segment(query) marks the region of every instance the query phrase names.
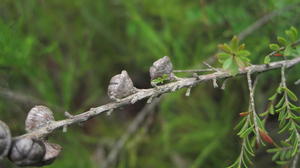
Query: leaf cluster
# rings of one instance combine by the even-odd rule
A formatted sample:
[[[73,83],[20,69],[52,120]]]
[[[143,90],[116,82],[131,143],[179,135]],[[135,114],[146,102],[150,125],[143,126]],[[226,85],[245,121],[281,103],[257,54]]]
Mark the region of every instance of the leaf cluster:
[[[288,56],[292,56],[294,57],[299,56],[300,52],[300,47],[299,47],[296,45],[294,45],[298,42],[299,36],[298,30],[294,27],[293,26],[286,30],[285,31],[285,36],[278,36],[277,39],[277,43],[273,43],[269,44],[269,47],[272,51],[273,49],[273,54],[265,57],[264,62],[266,64],[270,63],[271,59],[271,56],[283,56],[287,57]]]
[[[240,44],[238,39],[235,35],[230,42],[228,45],[227,43],[221,44],[219,46],[219,50],[220,48],[221,52],[217,54],[219,62],[222,63],[223,69],[228,70],[232,75],[236,75],[238,72],[239,68],[241,68],[245,67],[250,64],[250,60],[248,57],[250,54],[251,53],[247,50],[245,50],[245,44]]]
[[[169,75],[165,74],[163,75],[162,76],[152,80],[151,82],[155,84],[162,84],[168,81],[169,79]]]
[[[299,132],[300,126],[299,122],[300,116],[299,117],[300,108],[294,104],[298,99],[295,93],[294,93],[289,89],[285,86],[279,86],[276,92],[273,96],[268,99],[272,101],[277,100],[280,94],[281,96],[276,105],[270,107],[268,111],[271,114],[278,113],[279,127],[280,129],[278,133],[288,133],[289,135],[285,140],[281,141],[281,146],[268,150],[268,152],[273,153],[273,157],[272,160],[279,164],[283,164],[285,165],[289,163],[296,155],[299,151],[299,143],[300,139]]]

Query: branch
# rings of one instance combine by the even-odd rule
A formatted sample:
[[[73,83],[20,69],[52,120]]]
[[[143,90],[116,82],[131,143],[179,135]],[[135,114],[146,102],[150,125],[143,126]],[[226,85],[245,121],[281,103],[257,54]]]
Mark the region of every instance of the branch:
[[[65,126],[76,124],[84,122],[101,114],[108,111],[131,104],[137,101],[147,98],[153,97],[157,97],[160,95],[171,92],[174,92],[179,89],[192,87],[201,83],[204,82],[215,79],[221,79],[233,77],[230,73],[223,71],[213,73],[190,78],[181,78],[174,82],[148,89],[138,89],[136,93],[125,98],[120,100],[121,101],[109,103],[89,110],[81,114],[75,115],[71,118],[66,119],[52,122],[45,126],[39,129],[26,134],[20,136],[15,138],[27,137],[36,138],[41,138],[46,136],[50,134],[54,131]],[[267,71],[269,70],[281,68],[283,64],[287,68],[294,66],[300,62],[300,57],[289,60],[279,61],[273,62],[269,64],[253,65],[247,67],[243,69],[240,69],[238,75],[243,75],[251,71],[251,73],[255,73]]]
[[[251,70],[247,72],[247,79],[249,91],[250,97],[249,103],[250,101],[249,107],[251,108],[249,108],[252,114],[253,118],[254,126],[255,130],[256,138],[257,143],[260,143],[260,139],[259,128],[257,119],[257,115],[255,107],[254,94],[254,86],[252,86],[251,71]]]

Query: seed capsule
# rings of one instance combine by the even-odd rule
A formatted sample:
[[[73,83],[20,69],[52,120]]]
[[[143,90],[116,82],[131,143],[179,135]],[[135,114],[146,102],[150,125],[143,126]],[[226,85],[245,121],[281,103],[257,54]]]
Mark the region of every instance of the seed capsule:
[[[136,88],[133,85],[133,83],[128,74],[124,69],[121,73],[121,74],[116,75],[111,78],[108,88],[108,95],[111,99],[116,100],[121,99],[135,93],[136,92]]]
[[[44,142],[46,149],[46,153],[43,159],[42,164],[44,165],[48,165],[52,163],[59,155],[62,149],[62,147],[60,145],[47,142]]]
[[[24,139],[20,139],[13,141],[12,146],[12,148],[9,154],[9,159],[17,165],[20,166],[41,166],[41,160],[42,162],[44,155],[45,157],[46,149],[44,144],[42,141],[28,138],[22,138]]]
[[[160,77],[163,77],[163,75],[167,75],[169,80],[172,80],[174,78],[174,74],[172,73],[173,69],[173,67],[172,62],[171,62],[169,57],[167,56],[162,57],[164,58],[159,59],[153,63],[153,64],[150,68],[150,74],[151,80],[152,80],[156,79]]]
[[[28,114],[25,123],[27,133],[28,132],[30,132],[40,128],[44,126],[53,121],[54,121],[53,113],[48,107],[42,106],[35,106],[30,110]]]
[[[6,124],[4,122],[0,121],[0,160],[7,155],[8,152],[10,148],[11,142],[11,135],[10,130]]]

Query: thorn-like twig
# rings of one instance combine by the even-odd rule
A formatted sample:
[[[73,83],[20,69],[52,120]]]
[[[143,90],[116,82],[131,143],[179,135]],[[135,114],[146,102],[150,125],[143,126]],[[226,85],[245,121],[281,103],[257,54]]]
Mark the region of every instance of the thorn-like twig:
[[[213,80],[213,86],[214,88],[218,88],[219,87],[217,81],[217,79],[215,77]]]
[[[64,113],[65,117],[69,118],[73,118],[75,116],[69,113],[70,112],[65,111]]]
[[[110,116],[114,110],[115,109],[111,109],[107,111],[107,116]]]
[[[228,79],[225,79],[222,84],[221,89],[224,90],[225,90]]]
[[[216,68],[212,66],[206,62],[203,62],[203,64],[210,68],[211,70],[212,68],[215,72],[219,72],[223,70]]]
[[[191,91],[192,87],[188,87],[186,92],[185,95],[185,96],[189,97],[187,96],[190,96]]]

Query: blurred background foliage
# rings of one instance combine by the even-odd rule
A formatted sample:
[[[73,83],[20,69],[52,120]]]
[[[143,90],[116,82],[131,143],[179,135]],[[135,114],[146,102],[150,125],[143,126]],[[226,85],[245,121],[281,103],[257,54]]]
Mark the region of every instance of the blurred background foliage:
[[[217,44],[229,41],[233,35],[238,34],[267,14],[290,6],[263,26],[253,32],[243,40],[251,54],[252,63],[262,63],[265,55],[269,52],[268,44],[275,41],[277,35],[283,34],[291,25],[300,28],[298,0],[267,0],[261,1],[249,0],[245,1],[235,0],[197,0],[193,1],[173,0],[62,0],[1,0],[0,7],[0,83],[1,91],[8,90],[17,93],[16,97],[0,93],[0,118],[10,126],[14,135],[23,134],[26,114],[35,103],[30,98],[48,106],[54,110],[56,119],[64,119],[63,112],[68,111],[73,114],[80,113],[90,108],[109,102],[106,92],[110,77],[126,68],[138,88],[150,88],[148,70],[154,60],[166,55],[170,56],[176,69],[201,68],[202,62],[213,56],[217,50]],[[230,164],[238,154],[240,143],[233,128],[239,118],[238,113],[247,109],[248,92],[244,76],[228,80],[226,90],[214,89],[211,83],[205,83],[193,89],[190,97],[185,97],[183,91],[166,95],[156,110],[155,116],[148,129],[142,129],[127,142],[119,157],[116,168],[184,168],[220,168]],[[57,131],[50,139],[64,146],[63,154],[56,162],[48,167],[93,168],[100,168],[108,152],[146,102],[140,102],[135,105],[129,106],[115,112],[109,117],[102,115],[80,126],[72,126],[67,133]],[[256,93],[258,111],[262,112],[266,105],[266,101],[279,83],[279,71],[272,71],[261,76]],[[299,78],[300,66],[290,70],[288,79],[292,88],[298,93],[300,89],[291,83]],[[270,167],[269,163],[261,156],[256,159],[257,167]],[[28,101],[17,101],[18,94],[29,96]],[[0,167],[15,167],[5,160]]]

